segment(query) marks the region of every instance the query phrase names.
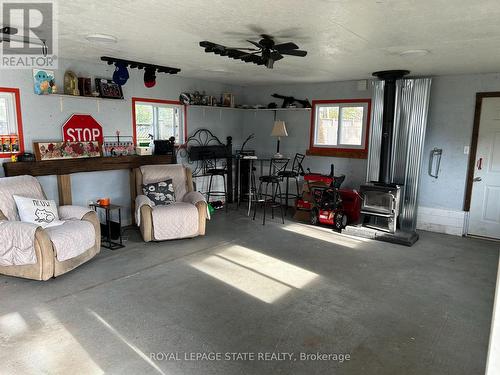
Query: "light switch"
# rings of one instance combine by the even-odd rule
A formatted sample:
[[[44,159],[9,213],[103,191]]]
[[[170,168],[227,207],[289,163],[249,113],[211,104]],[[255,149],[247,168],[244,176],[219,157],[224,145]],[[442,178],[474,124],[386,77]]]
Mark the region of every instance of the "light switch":
[[[467,155],[468,155],[470,150],[470,146],[464,146],[464,154]]]

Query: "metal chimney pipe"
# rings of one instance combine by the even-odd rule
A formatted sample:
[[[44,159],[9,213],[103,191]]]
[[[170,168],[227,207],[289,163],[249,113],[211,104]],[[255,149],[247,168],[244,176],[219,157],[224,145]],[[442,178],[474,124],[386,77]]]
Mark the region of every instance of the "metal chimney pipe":
[[[387,71],[380,71],[372,73],[372,75],[384,81],[384,101],[382,127],[382,136],[380,158],[379,182],[386,184],[391,184],[391,160],[393,144],[393,134],[395,110],[396,88],[396,80],[401,79],[410,72],[406,70],[389,70]]]

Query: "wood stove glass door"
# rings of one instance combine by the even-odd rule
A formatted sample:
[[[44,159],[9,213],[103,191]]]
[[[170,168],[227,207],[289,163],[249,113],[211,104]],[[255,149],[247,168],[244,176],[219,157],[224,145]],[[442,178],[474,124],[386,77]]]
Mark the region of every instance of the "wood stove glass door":
[[[468,234],[500,239],[500,98],[496,97],[482,99],[478,140],[477,147],[470,211]]]

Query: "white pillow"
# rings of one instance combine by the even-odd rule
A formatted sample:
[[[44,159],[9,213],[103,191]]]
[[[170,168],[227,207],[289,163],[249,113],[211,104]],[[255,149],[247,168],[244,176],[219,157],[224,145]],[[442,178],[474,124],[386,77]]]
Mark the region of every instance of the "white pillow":
[[[42,200],[33,198],[29,198],[13,195],[13,197],[16,203],[20,219],[24,222],[27,222],[39,225],[44,228],[61,224],[64,222],[59,220],[57,206],[54,200]]]

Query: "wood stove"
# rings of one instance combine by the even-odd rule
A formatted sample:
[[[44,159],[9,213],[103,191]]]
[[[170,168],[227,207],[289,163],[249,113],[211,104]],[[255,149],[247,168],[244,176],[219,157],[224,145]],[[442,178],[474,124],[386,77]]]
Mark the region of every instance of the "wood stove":
[[[360,186],[360,195],[362,196],[361,213],[363,215],[369,220],[363,224],[366,226],[392,233],[395,233],[397,225],[397,220],[399,213],[401,189],[399,185],[379,183],[371,183]]]
[[[397,220],[399,213],[401,190],[401,186],[397,185],[391,183],[391,166],[393,143],[393,137],[395,110],[396,90],[396,80],[403,78],[410,71],[402,70],[380,71],[372,74],[384,81],[384,98],[382,128],[382,139],[380,157],[379,181],[366,184],[361,186],[360,191],[362,198],[362,205],[361,212],[368,221],[363,225],[392,233],[395,233],[397,226]]]
[[[372,73],[378,78],[373,84],[373,109],[370,130],[370,142],[367,169],[367,183],[361,186],[360,193],[364,204],[360,212],[363,220],[357,225],[349,225],[343,232],[350,235],[381,240],[410,246],[419,239],[416,231],[418,200],[418,186],[430,95],[431,78],[406,78],[408,71],[402,70],[396,71],[392,70]]]

